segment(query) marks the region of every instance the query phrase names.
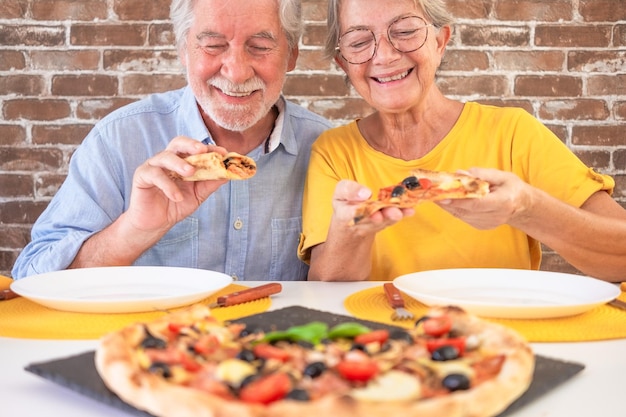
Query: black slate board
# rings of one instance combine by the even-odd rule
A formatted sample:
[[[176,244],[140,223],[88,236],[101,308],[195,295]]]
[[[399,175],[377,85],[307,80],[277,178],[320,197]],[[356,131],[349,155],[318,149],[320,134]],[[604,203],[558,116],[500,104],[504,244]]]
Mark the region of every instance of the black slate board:
[[[74,356],[44,362],[29,364],[25,370],[98,401],[122,410],[139,417],[150,417],[151,414],[138,410],[122,401],[104,385],[94,366],[94,352],[90,351]],[[265,330],[282,329],[295,325],[307,323],[311,321],[322,321],[332,325],[343,322],[361,322],[372,328],[391,328],[388,325],[301,307],[294,306],[242,318],[236,321],[254,325]],[[560,384],[571,378],[585,368],[583,364],[558,360],[537,355],[533,380],[528,390],[497,417],[504,417],[534,400]]]

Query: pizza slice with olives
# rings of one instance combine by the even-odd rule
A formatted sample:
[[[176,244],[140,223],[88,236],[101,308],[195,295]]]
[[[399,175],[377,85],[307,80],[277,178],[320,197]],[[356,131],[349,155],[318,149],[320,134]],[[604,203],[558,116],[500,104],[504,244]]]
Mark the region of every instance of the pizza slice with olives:
[[[215,152],[210,152],[187,156],[184,160],[196,168],[194,175],[183,177],[176,173],[171,173],[172,178],[181,179],[184,181],[197,181],[223,179],[235,180],[248,179],[255,175],[256,171],[256,163],[252,158],[234,152],[230,152],[225,155]]]
[[[311,321],[299,325],[265,331],[242,323],[220,323],[212,317],[208,308],[197,305],[148,323],[138,323],[107,335],[102,339],[96,352],[96,367],[106,385],[124,401],[156,416],[180,417],[195,416],[304,417],[325,415],[341,417],[377,417],[394,414],[411,417],[489,417],[501,412],[528,388],[533,374],[534,357],[528,344],[514,331],[496,324],[485,322],[454,307],[434,308],[410,330],[382,326],[373,330],[360,322]]]
[[[478,178],[465,174],[417,169],[412,171],[410,175],[398,184],[380,189],[376,199],[364,202],[357,209],[353,221],[355,223],[386,207],[410,208],[425,201],[436,201],[448,199],[480,198],[489,193],[489,183]]]

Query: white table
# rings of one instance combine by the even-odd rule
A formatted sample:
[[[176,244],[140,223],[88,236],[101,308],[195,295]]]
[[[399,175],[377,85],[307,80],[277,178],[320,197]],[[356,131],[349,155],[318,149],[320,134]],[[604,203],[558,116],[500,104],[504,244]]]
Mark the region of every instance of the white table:
[[[0,338],[0,415],[10,417],[31,417],[52,416],[75,417],[129,417],[130,414],[100,403],[68,389],[22,370],[27,364],[65,357],[95,349],[96,341],[73,341]],[[568,343],[541,343],[533,344],[536,353],[557,359],[582,363],[587,366],[581,373],[515,413],[513,417],[552,417],[625,416],[626,410],[623,402],[624,388],[624,376],[626,372],[626,339],[609,341]],[[283,282],[283,292],[273,297],[272,310],[293,305],[299,305],[340,314],[347,314],[342,302],[347,296],[357,291],[379,284],[370,282],[346,283],[297,282]],[[243,285],[258,285],[262,282],[242,282]]]

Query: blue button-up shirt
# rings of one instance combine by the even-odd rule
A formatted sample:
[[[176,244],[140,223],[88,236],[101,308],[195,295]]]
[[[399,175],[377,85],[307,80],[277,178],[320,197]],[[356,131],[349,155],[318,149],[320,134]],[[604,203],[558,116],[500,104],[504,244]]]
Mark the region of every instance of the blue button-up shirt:
[[[305,280],[309,268],[297,258],[297,248],[301,229],[302,191],[312,142],[331,125],[327,120],[293,103],[284,102],[279,123],[275,128],[280,134],[270,153],[264,152],[264,144],[247,154],[257,162],[257,173],[253,178],[243,181],[230,181],[213,194],[191,215],[177,224],[154,246],[138,258],[134,265],[157,265],[202,268],[226,273],[241,280]],[[32,239],[19,256],[12,272],[14,278],[64,269],[70,265],[84,241],[113,222],[128,208],[134,172],[140,164],[165,148],[172,138],[181,134],[208,143],[214,143],[202,119],[192,92],[188,86],[179,90],[153,95],[115,111],[97,123],[73,155],[67,178],[33,228]]]

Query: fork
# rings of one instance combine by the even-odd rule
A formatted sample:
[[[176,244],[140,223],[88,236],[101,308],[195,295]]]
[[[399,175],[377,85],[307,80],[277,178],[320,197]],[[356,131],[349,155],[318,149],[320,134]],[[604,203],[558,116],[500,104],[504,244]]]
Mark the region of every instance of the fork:
[[[413,314],[405,308],[405,304],[401,294],[399,290],[391,283],[387,283],[383,284],[386,297],[389,303],[394,310],[391,317],[392,320],[410,320],[414,318]]]

